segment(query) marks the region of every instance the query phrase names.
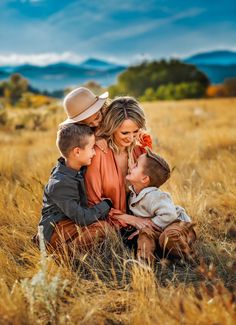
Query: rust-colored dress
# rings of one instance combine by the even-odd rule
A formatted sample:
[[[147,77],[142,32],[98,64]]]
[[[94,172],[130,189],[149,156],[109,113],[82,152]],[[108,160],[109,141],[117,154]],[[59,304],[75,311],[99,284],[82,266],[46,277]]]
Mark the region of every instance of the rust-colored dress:
[[[96,146],[95,148],[96,154],[92,161],[92,164],[88,168],[85,175],[85,182],[87,193],[88,201],[90,205],[95,204],[99,202],[104,198],[110,198],[113,203],[113,207],[110,211],[108,219],[109,223],[115,226],[126,226],[126,224],[114,218],[114,214],[121,214],[126,213],[126,197],[125,180],[122,174],[121,170],[118,165],[113,151],[109,147],[107,153],[103,152],[100,148]],[[134,159],[137,159],[143,152],[143,148],[138,146],[134,150]]]

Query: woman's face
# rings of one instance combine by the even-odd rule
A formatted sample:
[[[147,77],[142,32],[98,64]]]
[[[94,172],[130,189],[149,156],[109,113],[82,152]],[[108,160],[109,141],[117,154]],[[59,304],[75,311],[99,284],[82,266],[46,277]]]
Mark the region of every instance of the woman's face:
[[[139,130],[139,128],[136,123],[129,119],[127,119],[119,126],[121,127],[117,128],[113,135],[114,140],[115,144],[119,147],[129,147],[134,141],[134,140],[138,134]]]

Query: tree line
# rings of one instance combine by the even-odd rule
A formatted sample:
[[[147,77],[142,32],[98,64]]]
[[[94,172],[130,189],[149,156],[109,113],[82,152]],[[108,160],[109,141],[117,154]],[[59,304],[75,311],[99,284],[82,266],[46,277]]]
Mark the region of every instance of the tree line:
[[[173,99],[194,98],[199,98],[205,96],[206,88],[209,86],[210,82],[207,76],[193,65],[187,64],[184,63],[175,59],[169,60],[171,61],[163,60],[150,62],[146,61],[138,65],[129,67],[126,71],[119,75],[117,83],[109,87],[109,91],[112,97],[122,94],[128,94],[136,97],[142,100]]]
[[[109,93],[111,98],[122,95],[128,95],[133,96],[142,101],[167,100],[176,100],[188,98],[219,97],[236,96],[236,79],[225,80],[224,84],[220,85],[211,85],[208,77],[195,66],[190,64],[187,64],[175,59],[168,60],[150,61],[145,61],[137,65],[128,67],[125,71],[118,76],[117,83],[108,87]],[[17,73],[12,75],[9,79],[0,83],[0,96],[4,97],[6,102],[13,106],[17,105],[22,98],[30,103],[31,99],[30,95],[24,95],[29,93],[38,94],[60,98],[64,96],[67,90],[59,90],[52,93],[39,91],[30,86],[27,80]],[[103,88],[95,82],[90,81],[85,86],[92,84],[92,88],[99,89]]]

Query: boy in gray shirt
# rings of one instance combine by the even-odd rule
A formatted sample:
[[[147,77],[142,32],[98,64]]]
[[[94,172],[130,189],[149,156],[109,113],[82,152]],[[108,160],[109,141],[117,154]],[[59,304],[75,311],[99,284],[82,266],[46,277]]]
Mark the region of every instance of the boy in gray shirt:
[[[41,219],[38,225],[43,226],[43,233],[45,241],[50,244],[53,248],[68,247],[72,241],[75,247],[79,247],[92,245],[97,237],[104,239],[106,235],[105,231],[108,227],[108,223],[105,220],[112,206],[111,200],[105,198],[99,203],[90,207],[88,206],[87,195],[84,180],[84,175],[86,171],[86,167],[90,164],[92,159],[95,154],[94,148],[95,142],[95,137],[93,132],[89,126],[76,124],[68,124],[61,126],[57,134],[57,146],[62,156],[58,160],[57,164],[52,171],[49,180],[44,189],[42,213]]]

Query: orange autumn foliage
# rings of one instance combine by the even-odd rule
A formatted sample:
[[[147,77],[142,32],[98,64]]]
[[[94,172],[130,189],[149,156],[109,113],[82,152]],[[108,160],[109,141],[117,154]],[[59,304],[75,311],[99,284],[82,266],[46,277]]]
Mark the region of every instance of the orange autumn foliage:
[[[217,84],[219,85],[211,85],[207,88],[206,93],[207,97],[226,97],[228,96],[228,92],[225,86],[221,84]]]

